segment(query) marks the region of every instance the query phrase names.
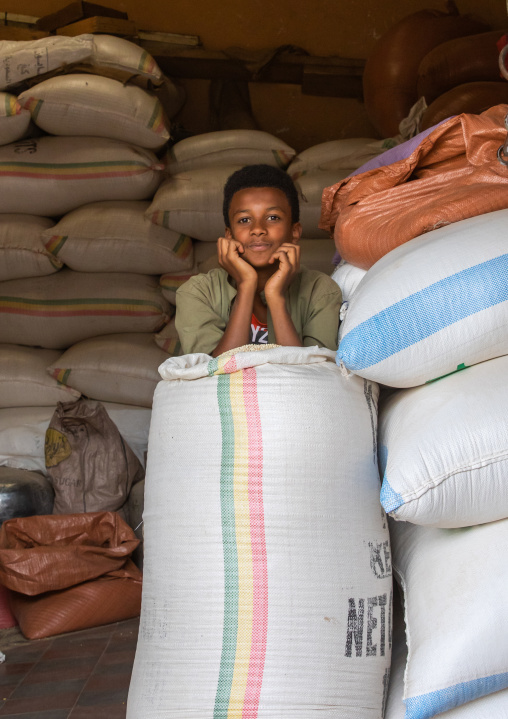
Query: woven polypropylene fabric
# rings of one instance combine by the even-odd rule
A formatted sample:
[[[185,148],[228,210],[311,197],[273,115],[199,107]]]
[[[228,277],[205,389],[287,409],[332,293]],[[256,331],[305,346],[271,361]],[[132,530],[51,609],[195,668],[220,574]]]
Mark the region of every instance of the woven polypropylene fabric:
[[[144,508],[145,545],[143,603],[139,640],[128,704],[128,718],[190,717],[287,719],[318,714],[333,719],[380,719],[390,660],[391,592],[390,550],[385,517],[380,508],[375,446],[377,386],[356,378],[345,379],[333,362],[333,353],[315,348],[271,348],[250,352],[248,347],[214,360],[206,355],[192,355],[168,360],[160,371],[167,379],[159,384],[154,396]]]

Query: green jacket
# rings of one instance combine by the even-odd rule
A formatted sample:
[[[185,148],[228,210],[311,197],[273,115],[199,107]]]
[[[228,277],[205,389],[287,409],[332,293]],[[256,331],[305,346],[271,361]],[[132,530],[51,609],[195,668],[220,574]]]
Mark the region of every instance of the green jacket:
[[[201,352],[207,354],[211,354],[221,339],[229,319],[232,304],[237,292],[224,268],[218,268],[204,274],[193,276],[178,289],[176,295],[176,327],[182,347],[183,354]],[[318,346],[336,350],[338,341],[339,312],[342,301],[340,288],[330,277],[319,271],[306,269],[302,267],[287,290],[286,296],[287,306],[296,330],[305,346]],[[268,343],[275,343],[275,337],[270,313],[268,310]]]

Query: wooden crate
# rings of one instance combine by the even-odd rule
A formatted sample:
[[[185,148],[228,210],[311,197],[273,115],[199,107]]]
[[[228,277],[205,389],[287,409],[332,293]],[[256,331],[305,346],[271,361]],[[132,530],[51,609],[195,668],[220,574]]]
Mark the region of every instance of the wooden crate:
[[[83,19],[97,16],[128,20],[127,13],[116,10],[94,3],[87,2],[84,0],[77,0],[54,13],[47,15],[38,19],[37,24],[38,29],[50,32],[79,21]]]
[[[90,33],[98,33],[122,36],[127,37],[135,37],[137,33],[137,29],[134,22],[127,20],[99,16],[84,19],[80,21],[57,29],[57,35],[74,36]]]

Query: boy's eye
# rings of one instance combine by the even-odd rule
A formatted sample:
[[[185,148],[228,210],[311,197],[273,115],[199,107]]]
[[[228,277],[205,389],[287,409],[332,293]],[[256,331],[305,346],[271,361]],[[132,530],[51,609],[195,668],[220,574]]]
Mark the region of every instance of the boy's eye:
[[[242,217],[238,219],[238,223],[241,224],[245,224],[249,221],[249,217]]]
[[[272,221],[273,220],[278,220],[281,218],[278,215],[274,214],[268,216],[268,219]]]

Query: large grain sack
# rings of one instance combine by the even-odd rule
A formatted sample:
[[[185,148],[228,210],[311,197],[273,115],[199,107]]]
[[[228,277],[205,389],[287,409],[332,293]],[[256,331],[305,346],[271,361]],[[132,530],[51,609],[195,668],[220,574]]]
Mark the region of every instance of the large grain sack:
[[[391,634],[391,565],[386,519],[379,505],[375,447],[377,387],[356,378],[345,380],[333,362],[333,353],[325,349],[269,346],[259,351],[241,347],[215,359],[199,353],[167,360],[160,369],[163,380],[155,391],[144,505],[144,571],[141,625],[127,708],[128,719],[166,717],[264,717],[268,719],[307,719],[314,714],[333,719],[380,719],[390,663]],[[340,437],[340,463],[335,448]]]
[[[245,165],[262,163],[284,168],[291,162],[296,152],[284,142],[271,134],[258,130],[235,129],[205,133],[179,141],[169,149],[168,170],[172,175],[199,169],[235,165]]]
[[[371,122],[382,137],[392,137],[398,134],[400,122],[406,117],[418,98],[417,89],[418,69],[421,61],[433,48],[450,39],[482,32],[490,28],[468,16],[459,16],[456,6],[452,5],[447,13],[438,10],[426,9],[407,15],[389,28],[377,41],[367,60],[363,75],[363,84],[365,108]]]
[[[404,154],[391,164],[379,166],[341,181],[323,191],[322,212],[320,228],[333,232],[336,245],[341,257],[356,266],[368,269],[385,254],[407,241],[447,224],[508,207],[508,170],[497,158],[498,149],[506,140],[505,117],[508,112],[508,105],[493,106],[480,115],[462,114],[451,118],[420,134],[415,148],[410,141],[378,158],[382,161],[389,153],[412,148],[409,155]]]
[[[42,236],[44,231],[53,227],[54,223],[51,219],[32,215],[14,214],[0,214],[0,281],[47,275],[52,274],[62,268],[63,262],[45,248]]]
[[[0,409],[0,466],[37,471],[47,475],[44,450],[46,432],[55,409],[55,404],[45,407],[21,407]],[[121,435],[143,465],[145,465],[151,413],[151,409],[129,405],[103,402],[107,413],[119,429]]]
[[[28,128],[30,121],[30,113],[20,105],[15,96],[7,93],[0,92],[0,145],[8,144],[16,141],[24,136]]]
[[[404,593],[407,642],[409,650],[404,683],[405,719],[427,719],[508,687],[508,617],[506,611],[506,587],[508,576],[506,557],[506,544],[508,540],[508,519],[461,529],[441,529],[422,527],[406,522],[392,522],[393,569]]]
[[[141,77],[155,85],[159,85],[162,81],[163,75],[161,70],[153,58],[145,49],[134,43],[116,36],[96,33],[93,37],[93,51],[91,57],[84,61],[103,71],[110,70],[124,72],[135,77]]]
[[[460,369],[508,353],[508,255],[506,251],[506,224],[508,220],[508,210],[501,210],[442,227],[397,248],[381,259],[368,272],[352,297],[345,315],[337,357],[337,361],[356,374],[392,387],[410,387],[420,385]]]
[[[508,457],[506,448],[508,392],[506,380],[508,369],[508,355],[472,366],[428,385],[393,393],[382,406],[379,431],[380,467],[383,478],[381,501],[385,509],[393,518],[428,526],[445,527],[461,527],[508,518],[508,495],[506,491],[506,477],[508,473]]]
[[[66,268],[54,275],[24,280],[16,280],[0,283],[0,336],[5,343],[39,346],[54,349],[66,348],[84,339],[105,334],[128,332],[155,332],[169,320],[170,306],[161,294],[158,283],[158,277],[124,273],[78,273]]]
[[[160,364],[167,359],[168,354],[157,346],[151,334],[126,333],[101,336],[85,340],[74,345],[47,366],[47,372],[66,387],[74,389],[92,399],[147,407],[151,407],[154,390],[160,378],[157,370]]]
[[[387,701],[384,719],[405,719],[406,706],[403,699],[404,691],[404,674],[408,653],[405,636],[405,629],[403,616],[397,614],[397,602],[394,602],[394,616],[392,662]],[[439,719],[504,719],[508,706],[508,690],[502,690],[467,703],[438,715]]]
[[[480,114],[489,108],[501,104],[508,104],[508,89],[506,81],[500,80],[498,81],[485,81],[471,82],[459,85],[445,92],[429,104],[421,119],[421,128],[424,130],[452,116],[463,113]]]
[[[224,234],[224,221],[222,209],[223,199],[223,189],[228,177],[241,167],[237,166],[221,166],[195,170],[173,176],[163,182],[157,191],[146,213],[148,218],[154,223],[200,240],[216,242],[218,238]]]
[[[90,34],[75,37],[55,36],[28,41],[0,41],[0,90],[8,88],[70,64],[80,62],[92,57],[94,49],[94,36]]]
[[[331,275],[332,279],[337,283],[341,290],[342,294],[343,302],[348,302],[352,296],[359,284],[366,274],[366,270],[354,266],[342,260],[341,260]]]
[[[313,170],[300,176],[300,177],[294,181],[299,195],[300,205],[300,220],[302,227],[302,237],[307,239],[314,238],[330,238],[330,233],[326,230],[318,228],[321,212],[321,202],[324,189],[346,177],[350,171],[346,169],[341,170]]]
[[[33,122],[47,133],[62,136],[91,136],[115,139],[141,147],[159,150],[168,140],[170,136],[167,122],[160,102],[154,95],[135,85],[123,84],[115,79],[89,74],[70,74],[48,79],[19,94],[18,101],[22,107],[30,111]]]
[[[163,166],[152,152],[113,139],[84,137],[51,137],[50,136],[20,141],[0,148],[0,213],[22,213],[49,216],[61,215],[87,203],[103,200],[141,200],[150,198],[161,181]]]
[[[142,201],[120,201],[94,202],[80,207],[64,216],[56,225],[42,233],[42,240],[46,248],[56,258],[72,269],[81,272],[133,272],[143,274],[161,274],[190,268],[193,263],[193,250],[191,237],[155,225],[144,216],[150,203]]]
[[[471,82],[482,81],[499,81],[498,54],[497,43],[500,37],[500,30],[456,38],[443,43],[433,49],[424,57],[419,66],[418,71],[417,89],[418,95],[424,97],[428,105],[441,95],[456,86]]]
[[[311,171],[334,169],[338,170],[351,169],[356,169],[372,158],[380,154],[390,147],[390,141],[381,141],[370,138],[350,138],[346,139],[329,141],[310,147],[298,154],[287,168],[287,172],[294,180]]]
[[[46,368],[60,357],[61,351],[9,344],[0,344],[0,407],[23,407],[48,406],[59,401],[66,402],[79,398],[80,392],[62,384],[52,377],[48,376]]]

